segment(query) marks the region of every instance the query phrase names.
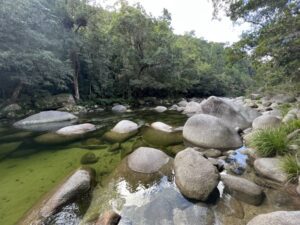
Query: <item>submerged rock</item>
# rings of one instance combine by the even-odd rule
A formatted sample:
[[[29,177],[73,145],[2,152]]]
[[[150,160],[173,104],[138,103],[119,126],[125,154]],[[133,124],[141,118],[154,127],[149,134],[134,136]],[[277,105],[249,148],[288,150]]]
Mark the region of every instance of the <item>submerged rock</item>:
[[[164,147],[179,144],[183,142],[182,131],[174,129],[170,126],[166,124],[160,122],[156,122],[151,124],[151,127],[145,127],[142,132],[143,140],[144,138],[145,142],[152,146],[159,147]]]
[[[281,183],[283,183],[287,181],[287,174],[285,174],[282,170],[280,166],[280,160],[277,158],[259,158],[254,161],[254,167],[257,172],[261,175],[267,178],[275,181]]]
[[[188,119],[184,126],[183,131],[183,136],[185,140],[197,146],[205,148],[213,148],[221,150],[224,149],[236,149],[242,146],[242,140],[238,133],[231,127],[230,127],[218,118],[210,115],[203,114],[195,115]]]
[[[79,139],[83,137],[80,135],[61,135],[54,133],[46,133],[41,135],[40,135],[34,138],[34,141],[39,144],[46,145],[53,145],[66,143],[74,141]]]
[[[62,126],[66,125],[61,123],[63,122],[68,122],[69,124],[77,120],[78,118],[72,114],[67,112],[53,111],[44,111],[39,113],[38,113],[28,117],[15,123],[14,124],[15,127],[20,128],[31,129],[36,130],[34,129],[41,130],[49,130],[49,128],[54,122],[54,127],[58,126],[62,127]]]
[[[219,174],[216,167],[212,163],[202,156],[202,154],[198,152],[191,148],[187,148],[186,150],[179,152],[176,156],[174,161],[175,179],[176,184],[183,195],[187,197],[192,199],[196,199],[201,201],[205,201],[211,193],[216,187],[219,181]]]
[[[137,149],[134,152],[128,156],[128,164],[129,168],[136,172],[145,173],[153,173],[158,172],[160,168],[169,162],[170,158],[170,157],[163,152],[157,149],[145,147],[141,147]]]
[[[78,135],[83,134],[96,130],[96,126],[92,124],[88,123],[84,123],[86,124],[81,124],[69,126],[62,128],[55,132],[58,134],[61,135],[69,136],[74,135]]]
[[[254,183],[246,179],[230,175],[225,174],[221,174],[221,180],[224,184],[225,186],[225,190],[232,195],[237,199],[253,205],[259,205],[262,203],[264,196],[263,192],[261,187],[260,187]]]
[[[94,163],[98,162],[99,158],[97,157],[96,156],[94,153],[89,152],[89,153],[84,154],[81,158],[80,162],[82,163],[80,164],[94,164]]]
[[[255,217],[250,221],[246,224],[249,225],[264,225],[268,224],[273,225],[299,225],[300,217],[300,211],[278,211],[269,213],[265,214],[262,214]]]
[[[281,122],[282,121],[278,118],[274,116],[266,115],[262,115],[254,120],[252,124],[253,129],[261,129],[272,128],[280,126]]]
[[[48,218],[56,213],[60,208],[74,199],[80,196],[89,192],[91,188],[92,178],[92,172],[89,170],[80,169],[75,172],[56,190],[54,194],[45,200],[41,202],[38,206],[33,209],[24,220],[19,223],[20,225],[37,224],[43,224]]]

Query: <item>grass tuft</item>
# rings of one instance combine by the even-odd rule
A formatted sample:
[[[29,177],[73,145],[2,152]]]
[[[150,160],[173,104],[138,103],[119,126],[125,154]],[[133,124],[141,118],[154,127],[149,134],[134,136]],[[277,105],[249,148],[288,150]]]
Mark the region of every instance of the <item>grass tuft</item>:
[[[259,155],[263,157],[270,157],[278,155],[284,155],[288,150],[288,141],[286,135],[286,133],[279,128],[275,129],[267,129],[259,131],[251,138],[250,142],[250,146],[254,148],[255,148]]]
[[[276,128],[270,128],[258,131],[257,131],[249,141],[249,146],[255,148],[259,155],[263,157],[272,157],[278,155],[284,155],[288,153],[293,153],[288,150],[288,145],[293,144],[297,144],[294,139],[290,141],[287,139],[287,135],[295,130],[300,129],[300,120],[295,120],[286,124],[282,124],[280,127]]]
[[[298,155],[289,155],[291,154],[287,155],[282,159],[282,162],[281,167],[284,172],[288,175],[288,179],[293,182],[294,180],[295,182],[300,174],[300,161],[297,156]]]

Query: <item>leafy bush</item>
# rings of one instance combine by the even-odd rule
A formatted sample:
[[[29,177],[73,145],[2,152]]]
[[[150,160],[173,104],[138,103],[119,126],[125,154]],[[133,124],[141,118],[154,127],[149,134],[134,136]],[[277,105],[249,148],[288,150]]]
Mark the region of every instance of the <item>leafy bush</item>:
[[[297,155],[289,155],[291,154],[287,155],[282,159],[282,164],[281,166],[283,171],[288,174],[288,179],[291,181],[295,181],[298,177],[300,174],[300,161]]]
[[[259,131],[251,138],[250,142],[250,146],[256,149],[259,154],[264,157],[269,157],[277,155],[282,155],[288,151],[288,142],[286,133],[282,130],[282,129],[279,128],[275,129],[267,129]]]

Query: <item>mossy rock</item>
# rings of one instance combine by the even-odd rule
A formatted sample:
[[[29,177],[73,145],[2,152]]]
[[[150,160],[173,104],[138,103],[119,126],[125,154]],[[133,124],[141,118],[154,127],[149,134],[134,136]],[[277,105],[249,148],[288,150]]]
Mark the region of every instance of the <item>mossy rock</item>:
[[[120,143],[117,143],[113,144],[110,146],[108,151],[110,152],[114,152],[118,150],[119,148],[120,150]]]
[[[55,145],[62,144],[74,141],[79,139],[83,136],[79,135],[71,135],[69,136],[59,135],[55,133],[47,133],[42,135],[41,135],[35,138],[34,139],[35,142],[39,144],[46,145]]]
[[[12,142],[10,143],[1,144],[0,147],[0,160],[7,156],[9,154],[14,151],[20,146],[22,142]]]
[[[143,129],[142,134],[144,140],[150,145],[154,147],[165,147],[169,146],[183,143],[182,131],[166,132],[154,129],[150,127],[147,127]]]
[[[127,133],[119,133],[111,131],[109,131],[105,133],[102,138],[106,141],[107,141],[111,143],[121,143],[127,140],[132,137],[138,133],[138,131],[134,131]]]
[[[91,152],[89,152],[85,154],[81,157],[80,163],[81,161],[81,164],[93,164],[97,162],[98,162],[99,158],[93,153]]]
[[[179,145],[175,145],[167,147],[167,148],[166,152],[170,155],[173,156],[177,156],[175,155],[186,148],[187,147],[182,144]]]
[[[121,144],[121,158],[123,158],[131,153],[136,149],[140,147],[146,146],[147,148],[147,145],[143,140],[142,138],[136,138],[138,139],[130,140]]]

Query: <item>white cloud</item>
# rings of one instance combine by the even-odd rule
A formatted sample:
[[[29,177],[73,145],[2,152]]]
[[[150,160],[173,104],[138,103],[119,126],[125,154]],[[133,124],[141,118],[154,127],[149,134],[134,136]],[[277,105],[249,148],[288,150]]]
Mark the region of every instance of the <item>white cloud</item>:
[[[242,25],[233,25],[229,18],[225,17],[226,16],[221,17],[221,21],[217,20],[212,20],[212,16],[213,8],[211,3],[207,0],[128,0],[129,3],[132,4],[140,2],[149,14],[150,13],[155,17],[162,15],[163,8],[168,9],[172,16],[172,27],[174,28],[174,32],[178,34],[183,34],[184,32],[194,30],[198,37],[202,37],[208,41],[221,42],[227,42],[232,43],[238,41],[242,31],[247,29],[250,27],[246,24]],[[97,0],[101,5],[106,6],[112,5],[117,0]]]

